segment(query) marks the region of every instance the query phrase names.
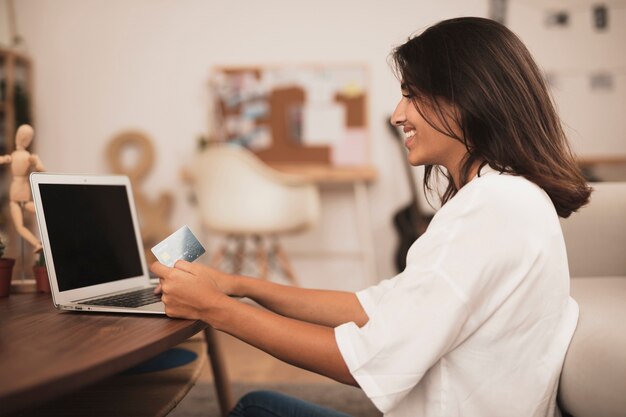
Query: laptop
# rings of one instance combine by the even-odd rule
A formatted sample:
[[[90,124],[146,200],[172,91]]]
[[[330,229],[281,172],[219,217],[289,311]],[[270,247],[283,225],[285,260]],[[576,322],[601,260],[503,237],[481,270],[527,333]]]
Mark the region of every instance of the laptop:
[[[93,176],[40,173],[31,173],[30,181],[50,284],[54,306],[63,310],[132,313],[165,314],[164,307],[158,295],[154,295],[154,286],[150,283],[130,181],[126,176]]]

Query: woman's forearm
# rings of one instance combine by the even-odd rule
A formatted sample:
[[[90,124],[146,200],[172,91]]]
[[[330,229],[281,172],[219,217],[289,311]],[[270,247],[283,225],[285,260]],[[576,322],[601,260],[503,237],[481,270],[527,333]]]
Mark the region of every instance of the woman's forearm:
[[[336,343],[333,328],[305,322],[289,318],[249,305],[228,297],[223,297],[220,301],[208,308],[205,313],[203,320],[218,330],[228,333],[264,351],[281,360],[296,366],[328,377],[346,384],[357,386],[356,382],[349,371]]]
[[[329,377],[346,384],[355,384],[336,343],[333,326],[337,323],[346,321],[362,321],[364,312],[359,320],[359,304],[354,294],[313,291],[283,286],[222,273],[204,266],[179,260],[173,268],[154,262],[150,268],[160,279],[161,292],[166,314],[171,317],[178,317],[203,321],[217,329],[228,333],[288,363]],[[240,302],[228,295],[253,296],[261,302],[274,307],[279,314]],[[334,314],[324,313],[323,303],[327,303]],[[310,322],[285,316],[311,317]],[[299,297],[306,301],[300,303],[304,308],[296,308]],[[331,322],[330,327],[311,322]],[[350,303],[351,308],[342,307],[342,303]]]
[[[334,327],[347,322],[355,322],[358,326],[362,326],[368,321],[368,317],[354,293],[339,291],[308,289],[278,284],[263,280],[241,276],[237,276],[234,287],[236,295],[252,299],[269,310],[284,316],[328,327]]]

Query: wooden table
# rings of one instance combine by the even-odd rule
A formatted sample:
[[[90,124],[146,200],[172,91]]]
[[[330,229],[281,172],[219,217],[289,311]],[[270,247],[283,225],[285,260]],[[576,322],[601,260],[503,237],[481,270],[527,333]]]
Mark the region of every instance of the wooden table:
[[[272,163],[268,165],[282,172],[302,176],[318,184],[343,184],[366,183],[375,181],[377,177],[377,172],[375,168],[370,166],[337,166],[306,164],[286,164]]]
[[[49,294],[13,294],[7,298],[0,299],[0,416],[38,404],[83,387],[140,363],[174,346],[206,328],[206,324],[200,321],[170,319],[164,316],[121,314],[63,312],[55,309]]]

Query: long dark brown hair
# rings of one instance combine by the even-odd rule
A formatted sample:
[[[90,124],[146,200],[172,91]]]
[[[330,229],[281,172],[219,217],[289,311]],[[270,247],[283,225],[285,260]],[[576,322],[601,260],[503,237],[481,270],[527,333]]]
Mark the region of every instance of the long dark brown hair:
[[[391,56],[398,77],[413,97],[413,102],[420,113],[433,128],[465,144],[468,153],[462,164],[459,188],[467,183],[470,169],[480,160],[481,167],[487,164],[498,171],[523,176],[545,190],[551,199],[559,216],[566,217],[588,202],[591,191],[577,165],[540,71],[530,53],[517,36],[503,25],[485,18],[463,17],[443,21],[429,28],[395,49]],[[458,125],[461,135],[455,134],[444,116],[444,104],[453,106],[456,111],[452,121]],[[448,178],[448,186],[441,197],[443,205],[459,191],[449,175],[444,173]],[[426,166],[424,182],[425,189],[431,189],[430,182],[434,166]],[[420,111],[421,106],[428,106],[433,112]],[[434,114],[436,122],[428,118],[427,114]]]

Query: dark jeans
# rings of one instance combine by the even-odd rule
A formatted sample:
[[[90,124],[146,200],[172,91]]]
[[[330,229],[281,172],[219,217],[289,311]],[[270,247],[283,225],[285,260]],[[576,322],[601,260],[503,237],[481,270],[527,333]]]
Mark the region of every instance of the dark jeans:
[[[268,391],[256,391],[247,394],[241,398],[229,415],[229,417],[350,417],[349,415],[314,404],[306,401],[294,398],[280,393]]]

